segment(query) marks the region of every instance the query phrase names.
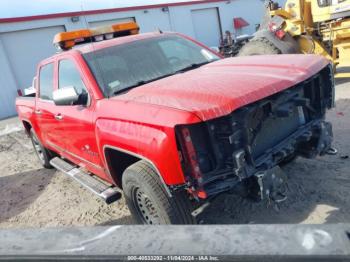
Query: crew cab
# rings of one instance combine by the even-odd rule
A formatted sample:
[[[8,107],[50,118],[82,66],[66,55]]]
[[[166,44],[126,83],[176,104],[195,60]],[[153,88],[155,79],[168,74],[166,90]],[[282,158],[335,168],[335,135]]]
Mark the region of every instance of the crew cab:
[[[129,209],[137,222],[149,224],[180,224],[195,223],[195,209],[221,193],[244,189],[249,195],[261,200],[282,201],[286,198],[285,189],[286,178],[279,166],[299,156],[310,158],[325,154],[331,150],[332,136],[332,125],[325,121],[326,110],[332,107],[334,102],[334,85],[331,65],[322,57],[311,55],[289,55],[244,57],[223,59],[219,54],[194,40],[181,34],[159,32],[139,34],[137,25],[133,23],[111,26],[109,30],[87,30],[63,33],[55,37],[55,44],[63,50],[38,64],[34,85],[36,92],[35,97],[18,98],[16,104],[19,117],[32,141],[36,152],[44,168],[55,167],[76,180],[101,197],[108,203],[118,200],[123,192]]]

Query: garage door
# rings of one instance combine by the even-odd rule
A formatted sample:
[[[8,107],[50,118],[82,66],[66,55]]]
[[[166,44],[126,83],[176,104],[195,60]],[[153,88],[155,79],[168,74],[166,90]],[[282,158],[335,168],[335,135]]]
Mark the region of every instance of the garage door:
[[[114,24],[118,23],[127,22],[134,22],[135,20],[136,19],[132,17],[128,17],[126,18],[122,18],[107,20],[103,20],[91,22],[89,22],[89,26],[92,27],[96,27],[101,26]]]
[[[14,74],[19,88],[25,88],[31,85],[32,79],[35,73],[37,64],[43,59],[53,55],[56,51],[52,43],[54,35],[65,30],[64,26],[55,26],[51,27],[4,33],[0,34],[0,37]]]
[[[56,52],[52,42],[54,35],[59,32],[65,31],[64,26],[53,26],[55,27],[50,27],[35,29],[20,31],[1,33],[0,38],[5,54],[10,66],[16,82],[17,87],[8,87],[6,79],[0,79],[0,105],[7,107],[0,110],[4,112],[6,111],[7,116],[15,114],[14,106],[14,101],[16,94],[16,90],[26,88],[30,86],[38,64],[41,60],[50,56]],[[7,100],[5,104],[5,99]]]
[[[218,8],[210,8],[206,9],[191,10],[194,29],[196,40],[200,41],[210,47],[218,46],[219,44],[221,33],[218,11]]]

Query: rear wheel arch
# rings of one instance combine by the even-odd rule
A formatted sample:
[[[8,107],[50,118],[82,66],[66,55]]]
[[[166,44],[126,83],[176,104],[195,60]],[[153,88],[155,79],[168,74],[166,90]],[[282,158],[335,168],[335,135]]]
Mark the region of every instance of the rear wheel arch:
[[[148,163],[156,172],[164,188],[169,196],[171,197],[171,193],[169,189],[159,171],[156,166],[152,161],[148,159],[143,156],[137,154],[126,150],[111,146],[104,146],[104,155],[105,161],[107,165],[109,173],[116,184],[116,185],[122,189],[122,183],[123,175],[126,169],[136,163],[142,160]]]
[[[30,122],[26,120],[22,120],[22,123],[25,129],[26,134],[29,136],[30,134],[30,130],[33,128]]]

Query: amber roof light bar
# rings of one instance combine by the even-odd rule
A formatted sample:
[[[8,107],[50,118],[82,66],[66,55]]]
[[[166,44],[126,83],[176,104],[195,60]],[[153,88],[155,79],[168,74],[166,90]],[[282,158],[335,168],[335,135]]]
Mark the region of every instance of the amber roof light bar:
[[[63,32],[56,34],[53,40],[53,43],[58,50],[62,51],[68,50],[72,48],[76,45],[87,43],[96,42],[107,40],[118,37],[130,35],[134,35],[139,33],[139,25],[135,22],[126,22],[124,23],[114,24],[95,28],[78,30],[75,31]]]

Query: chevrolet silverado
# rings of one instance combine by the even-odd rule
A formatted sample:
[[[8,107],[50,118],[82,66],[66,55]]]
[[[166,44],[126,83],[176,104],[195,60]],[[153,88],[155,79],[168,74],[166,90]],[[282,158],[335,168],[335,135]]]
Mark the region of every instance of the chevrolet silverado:
[[[66,32],[55,37],[55,44],[61,48],[60,52],[40,62],[34,79],[35,97],[19,97],[16,102],[18,114],[43,166],[47,168],[55,167],[76,180],[109,203],[120,199],[122,191],[132,215],[138,223],[153,224],[181,224],[196,223],[195,210],[211,198],[228,191],[242,190],[257,199],[279,202],[286,198],[285,186],[286,178],[280,166],[299,156],[310,158],[325,154],[331,149],[332,137],[332,125],[325,121],[326,110],[333,107],[334,93],[332,68],[325,58],[312,55],[255,56],[224,59],[214,51],[186,36],[176,33],[165,33],[161,32],[137,34],[138,29],[132,22],[122,27],[112,27],[111,31]]]

